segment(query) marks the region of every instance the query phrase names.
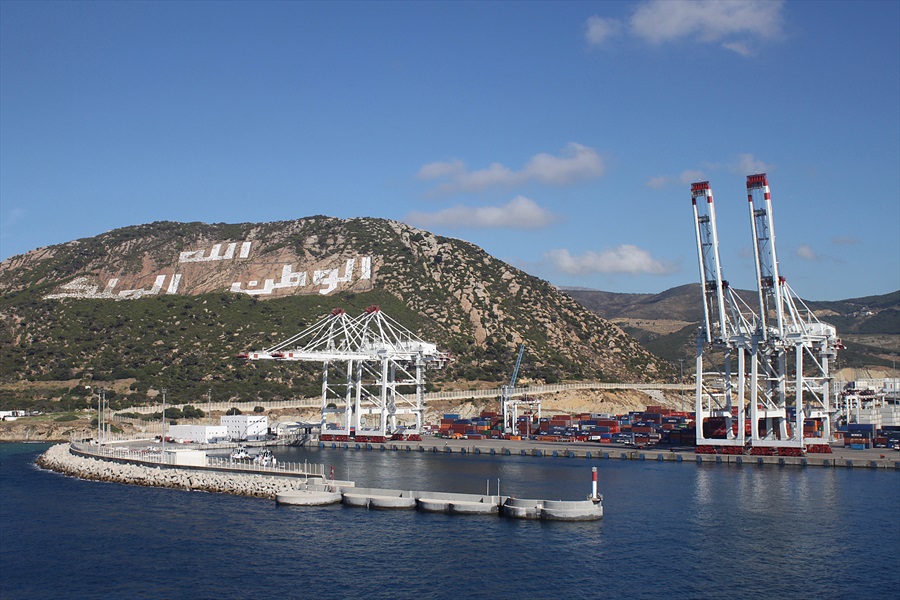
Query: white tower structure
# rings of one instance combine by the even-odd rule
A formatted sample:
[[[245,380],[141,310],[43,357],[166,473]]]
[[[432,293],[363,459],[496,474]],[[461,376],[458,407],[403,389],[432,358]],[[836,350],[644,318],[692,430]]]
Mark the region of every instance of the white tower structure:
[[[830,365],[842,345],[833,326],[820,321],[793,291],[780,273],[776,254],[774,226],[770,188],[765,173],[747,176],[747,195],[751,221],[759,303],[759,317],[755,338],[758,360],[753,363],[751,375],[751,402],[752,444],[757,453],[799,454],[813,446],[818,450],[824,450],[831,439],[830,406]]]
[[[833,326],[820,322],[780,276],[776,253],[771,197],[766,174],[757,174],[746,177],[757,280],[758,312],[751,311],[722,277],[712,193],[708,181],[692,184],[695,230],[704,300],[704,317],[697,340],[696,436],[698,452],[742,453],[749,442],[752,454],[798,455],[806,451],[830,452],[830,363],[842,346]],[[750,439],[746,437],[748,404]]]
[[[398,431],[398,416],[411,415],[415,424],[403,430],[405,435],[417,435],[421,432],[424,410],[425,372],[427,368],[442,368],[449,359],[449,355],[438,350],[435,344],[423,341],[385,314],[376,306],[370,306],[358,317],[350,318],[343,309],[333,309],[330,315],[305,330],[266,350],[249,352],[239,356],[251,360],[309,361],[323,363],[321,407],[321,441],[340,441],[381,442]]]

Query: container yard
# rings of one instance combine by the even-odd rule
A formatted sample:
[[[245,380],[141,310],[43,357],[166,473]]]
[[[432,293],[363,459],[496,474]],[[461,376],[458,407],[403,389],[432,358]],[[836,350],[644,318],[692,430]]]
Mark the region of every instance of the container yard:
[[[496,412],[484,411],[477,418],[463,419],[457,414],[445,414],[434,430],[436,437],[459,440],[505,439],[550,442],[590,442],[631,447],[638,449],[657,447],[690,447],[700,454],[720,454],[696,445],[696,424],[693,413],[676,411],[662,406],[648,406],[646,411],[618,415],[595,413],[559,414],[542,417],[519,416],[516,421],[516,434],[503,434],[502,419]],[[837,443],[852,449],[879,449],[894,450],[900,443],[900,426],[851,423],[837,428],[831,435]],[[833,451],[818,420],[807,420],[804,424],[804,438],[820,438],[822,443],[807,445],[806,454],[828,454]],[[726,421],[724,417],[718,420],[707,419],[704,425],[704,439],[727,439]],[[742,447],[727,454],[782,455],[777,452],[765,453]],[[748,419],[744,426],[748,431],[752,426]],[[738,429],[735,421],[732,426],[732,434]]]

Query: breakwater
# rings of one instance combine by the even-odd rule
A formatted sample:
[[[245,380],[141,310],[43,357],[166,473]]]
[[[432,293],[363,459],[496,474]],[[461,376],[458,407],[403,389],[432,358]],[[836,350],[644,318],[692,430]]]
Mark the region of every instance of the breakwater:
[[[593,493],[586,500],[564,501],[513,498],[508,496],[371,488],[362,488],[314,484],[302,485],[299,489],[278,493],[275,498],[278,504],[305,506],[317,506],[342,502],[345,506],[392,510],[403,509],[418,510],[422,512],[458,515],[497,515],[517,519],[572,521],[590,521],[602,519],[603,513],[601,499],[596,490],[596,466],[593,470]]]
[[[120,461],[97,458],[71,452],[69,444],[57,444],[48,449],[37,461],[39,467],[84,479],[144,486],[203,491],[271,499],[281,492],[293,489],[298,485],[298,478],[281,476],[166,467],[158,465],[143,464],[133,461]]]
[[[523,519],[566,520],[598,520],[604,514],[596,486],[596,468],[593,469],[593,499],[573,501],[525,500],[499,496],[410,491],[368,488],[356,488],[354,482],[330,480],[290,472],[274,475],[269,472],[241,473],[231,469],[220,471],[209,467],[195,466],[180,468],[170,465],[105,455],[95,456],[70,444],[58,444],[48,449],[36,462],[40,467],[84,479],[145,486],[204,491],[273,499],[280,504],[313,506],[337,503],[368,508],[415,508],[427,512],[441,512],[449,514],[496,514]]]

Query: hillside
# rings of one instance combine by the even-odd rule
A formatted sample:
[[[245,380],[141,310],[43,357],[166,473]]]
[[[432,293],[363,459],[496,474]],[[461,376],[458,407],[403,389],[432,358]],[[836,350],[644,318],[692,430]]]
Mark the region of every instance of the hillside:
[[[571,289],[564,290],[592,312],[618,325],[653,353],[674,363],[684,359],[686,365],[690,364],[695,355],[695,336],[702,317],[702,302],[699,284],[691,284],[670,289],[659,294],[619,294],[597,290]],[[857,371],[881,372],[895,367],[897,355],[900,351],[900,291],[882,295],[836,301],[804,301],[818,318],[835,326],[846,347],[839,355],[837,367]],[[755,291],[738,290],[738,294],[752,307],[758,304]]]
[[[239,363],[233,355],[252,348],[264,348],[289,337],[339,307],[354,315],[373,303],[410,330],[456,356],[450,367],[429,377],[433,387],[467,387],[479,381],[494,385],[508,379],[519,343],[527,344],[519,380],[552,382],[583,379],[635,381],[672,379],[675,371],[613,325],[549,284],[495,259],[474,245],[381,219],[339,219],[317,216],[291,221],[257,224],[154,223],[114,230],[98,236],[35,250],[0,263],[0,407],[47,404],[78,409],[89,402],[86,382],[111,389],[113,407],[152,401],[163,386],[178,403],[210,394],[218,399],[269,399],[316,395],[321,385],[318,366],[294,363]]]

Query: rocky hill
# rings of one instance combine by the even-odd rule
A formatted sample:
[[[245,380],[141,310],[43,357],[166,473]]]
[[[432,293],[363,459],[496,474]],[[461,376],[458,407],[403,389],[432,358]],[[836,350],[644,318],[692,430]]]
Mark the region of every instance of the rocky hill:
[[[354,316],[373,304],[409,329],[456,356],[450,367],[430,378],[435,387],[451,387],[458,381],[497,384],[509,378],[519,343],[527,346],[520,379],[550,382],[584,379],[635,381],[672,379],[676,371],[622,331],[549,284],[495,259],[473,244],[439,236],[395,222],[377,219],[340,219],[318,216],[291,221],[257,224],[213,224],[161,222],[125,228],[12,257],[0,264],[0,402],[4,406],[53,402],[74,409],[89,403],[87,383],[110,389],[113,408],[151,400],[164,385],[177,403],[211,394],[218,399],[284,398],[316,395],[321,385],[318,367],[301,363],[239,363],[232,358],[239,352],[267,347],[298,332],[339,306]]]
[[[572,289],[566,291],[588,309],[616,324],[639,341],[651,352],[674,363],[684,359],[687,366],[695,355],[695,336],[702,317],[702,303],[699,283],[671,288],[659,294],[621,294],[596,290]],[[846,347],[839,355],[839,367],[856,371],[881,372],[895,367],[900,349],[900,290],[889,294],[836,301],[804,301],[818,318],[835,326]],[[736,290],[750,307],[758,304],[756,291]]]

